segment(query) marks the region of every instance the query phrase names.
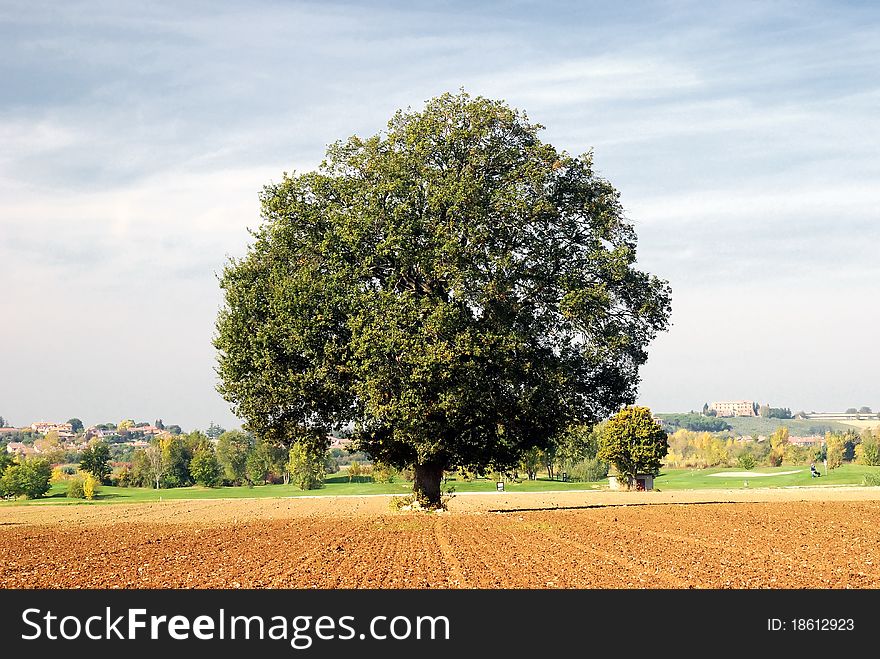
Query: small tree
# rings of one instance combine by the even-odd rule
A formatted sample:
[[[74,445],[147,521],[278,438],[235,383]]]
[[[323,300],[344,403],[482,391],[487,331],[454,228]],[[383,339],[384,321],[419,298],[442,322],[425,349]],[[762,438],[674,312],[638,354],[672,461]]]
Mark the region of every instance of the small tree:
[[[197,448],[189,465],[190,474],[193,481],[197,484],[208,487],[214,487],[220,484],[222,471],[211,444],[202,444]]]
[[[247,479],[251,483],[265,484],[269,476],[272,466],[268,448],[264,442],[257,442],[247,456],[245,463],[245,470]]]
[[[352,460],[349,465],[347,472],[350,483],[355,480],[361,475],[362,471],[360,463],[356,460]]]
[[[110,456],[109,447],[105,442],[95,442],[83,451],[81,460],[79,466],[80,470],[89,472],[102,483],[107,483],[111,470],[109,463]]]
[[[542,462],[542,450],[537,447],[533,447],[523,452],[519,465],[522,470],[525,471],[529,480],[536,480],[537,476],[537,472]]]
[[[247,478],[246,467],[247,458],[254,445],[254,439],[248,434],[239,430],[231,430],[221,434],[217,441],[216,456],[224,472],[224,478],[234,483],[243,483]]]
[[[634,406],[623,409],[605,423],[600,432],[598,458],[615,466],[618,477],[626,487],[631,487],[638,473],[643,473],[657,475],[669,447],[667,434],[658,423],[654,421],[651,411],[645,407]]]
[[[398,473],[394,467],[380,462],[378,462],[373,465],[372,474],[373,481],[377,483],[393,483]]]
[[[67,482],[66,495],[68,498],[85,499],[84,488],[84,478],[80,475],[78,475],[73,477]]]
[[[826,433],[826,453],[827,465],[829,469],[835,469],[841,466],[843,461],[846,441],[845,437],[836,433]]]
[[[213,440],[217,440],[226,430],[212,421],[209,425],[205,432],[206,436]]]
[[[160,489],[163,478],[167,472],[168,465],[164,457],[162,447],[157,443],[155,443],[145,449],[145,454],[149,478],[155,483],[155,489]]]
[[[771,450],[768,456],[768,462],[770,466],[777,467],[782,465],[786,449],[789,443],[789,429],[785,426],[780,426],[773,432],[769,438],[769,442]]]
[[[44,459],[30,459],[7,466],[0,481],[0,492],[5,496],[15,498],[23,496],[30,499],[41,497],[51,488],[50,481],[52,473],[51,463]]]
[[[880,428],[874,434],[869,431],[864,431],[861,442],[855,447],[855,453],[857,461],[861,464],[872,466],[876,466],[880,465]]]
[[[289,455],[288,468],[292,480],[303,490],[319,489],[323,486],[325,473],[324,468],[325,455],[310,451],[302,443],[296,442],[290,450]]]
[[[745,470],[750,470],[754,468],[756,464],[755,458],[748,450],[743,450],[737,457],[738,466]]]
[[[95,476],[88,472],[86,472],[83,477],[83,484],[82,486],[84,499],[91,500],[98,494],[100,482]]]

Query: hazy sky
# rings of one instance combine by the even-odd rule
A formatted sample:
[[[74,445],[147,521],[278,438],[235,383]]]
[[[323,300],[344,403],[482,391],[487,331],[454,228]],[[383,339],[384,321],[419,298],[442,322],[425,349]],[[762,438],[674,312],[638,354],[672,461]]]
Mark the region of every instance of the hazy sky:
[[[0,414],[19,425],[78,416],[88,424],[130,418],[204,428],[212,420],[230,428],[239,424],[215,390],[213,327],[220,299],[216,276],[229,255],[241,255],[259,218],[258,191],[285,171],[314,169],[328,143],[353,134],[375,134],[395,110],[462,87],[472,94],[504,99],[546,127],[543,139],[574,154],[593,148],[596,166],[617,188],[639,236],[639,266],[671,282],[674,325],[652,345],[639,400],[659,412],[695,409],[715,399],[748,399],[809,411],[880,405],[880,357],[878,351],[880,260],[880,7],[877,3],[533,2],[390,2],[386,3],[204,2],[0,2]]]

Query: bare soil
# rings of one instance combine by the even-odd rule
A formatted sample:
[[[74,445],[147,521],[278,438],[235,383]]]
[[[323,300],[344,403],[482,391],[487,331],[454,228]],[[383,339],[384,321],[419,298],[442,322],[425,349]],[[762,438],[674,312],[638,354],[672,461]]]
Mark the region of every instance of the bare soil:
[[[0,508],[0,588],[880,588],[880,488],[826,487],[672,492],[587,492],[456,495],[445,513],[391,512],[389,497],[366,497],[180,501],[132,505],[10,506]]]

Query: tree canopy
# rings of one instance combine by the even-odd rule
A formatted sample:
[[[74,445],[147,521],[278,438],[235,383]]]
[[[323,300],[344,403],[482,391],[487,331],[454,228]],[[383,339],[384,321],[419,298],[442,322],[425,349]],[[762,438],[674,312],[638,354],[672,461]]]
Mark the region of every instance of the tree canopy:
[[[462,93],[431,99],[422,111],[398,111],[381,134],[334,143],[317,171],[288,175],[264,188],[261,196],[263,220],[244,258],[229,261],[220,280],[226,301],[218,316],[214,344],[218,351],[219,390],[256,435],[324,449],[329,429],[352,422],[357,446],[385,464],[414,467],[416,492],[437,504],[442,470],[457,467],[479,470],[514,465],[525,449],[544,446],[573,423],[594,423],[633,401],[648,343],[667,325],[671,295],[667,283],[636,269],[636,234],[625,218],[617,190],[595,172],[590,152],[576,158],[539,140],[539,126],[504,103]]]
[[[631,485],[638,473],[658,475],[663,459],[668,454],[669,446],[667,434],[655,420],[649,408],[636,406],[623,409],[603,425],[600,433],[598,457],[614,465],[619,479],[626,485]]]
[[[109,446],[104,442],[93,442],[90,446],[83,451],[79,466],[81,470],[89,472],[101,483],[107,483],[111,470],[109,463],[110,457],[110,453]]]

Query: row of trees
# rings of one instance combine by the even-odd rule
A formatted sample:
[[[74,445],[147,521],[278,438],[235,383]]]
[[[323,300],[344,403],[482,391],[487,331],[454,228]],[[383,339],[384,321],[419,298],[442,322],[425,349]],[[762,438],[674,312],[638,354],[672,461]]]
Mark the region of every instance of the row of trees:
[[[666,415],[663,417],[662,424],[673,432],[681,428],[697,432],[722,432],[732,430],[732,426],[722,419],[715,416],[714,410],[710,410],[711,414],[705,412],[701,415],[693,413],[685,414],[676,414]],[[705,405],[704,410],[709,406]]]
[[[156,437],[148,448],[135,450],[130,468],[124,468],[117,478],[117,485],[162,488],[170,488],[200,485],[211,487],[223,485],[252,485],[294,482],[305,490],[322,486],[326,472],[333,469],[332,464],[328,464],[327,455],[309,451],[299,442],[289,447],[256,439],[252,434],[237,429],[220,433],[215,445],[204,432],[196,431],[186,434]]]
[[[669,436],[669,452],[664,461],[665,466],[672,468],[698,468],[739,466],[746,468],[757,466],[803,465],[811,462],[827,460],[829,469],[836,468],[845,462],[855,462],[867,465],[880,465],[880,428],[873,430],[864,430],[861,434],[853,430],[842,432],[826,432],[822,444],[802,446],[789,442],[789,430],[785,427],[780,427],[765,441],[737,441],[731,437],[725,437],[706,432],[695,432],[681,429]]]

